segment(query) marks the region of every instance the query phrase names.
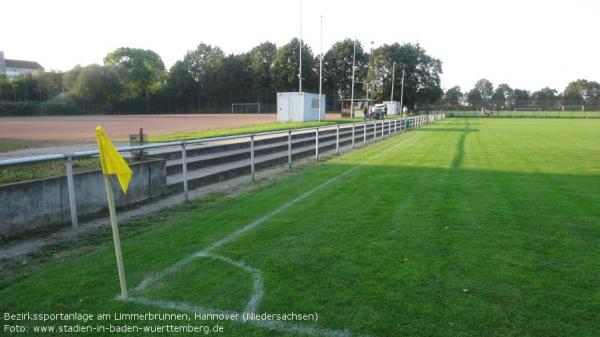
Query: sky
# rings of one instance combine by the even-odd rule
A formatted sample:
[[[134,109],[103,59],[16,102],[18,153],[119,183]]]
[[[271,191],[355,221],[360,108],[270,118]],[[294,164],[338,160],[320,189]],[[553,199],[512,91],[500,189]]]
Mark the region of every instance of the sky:
[[[478,79],[487,78],[495,85],[506,82],[512,87],[534,91],[546,86],[562,91],[570,81],[583,78],[600,82],[600,44],[597,40],[600,0],[504,0],[500,1],[476,0],[373,0],[365,1],[343,0],[302,0],[302,37],[317,55],[320,51],[320,20],[323,15],[323,53],[341,39],[356,37],[367,48],[398,42],[419,43],[429,54],[443,61],[442,87],[446,89],[458,85],[465,91],[470,90]],[[265,41],[271,41],[281,46],[300,34],[300,0],[145,0],[51,0],[22,0],[16,1],[0,0],[3,12],[0,22],[0,48],[8,59],[20,59],[37,61],[48,70],[68,70],[78,64],[101,63],[107,53],[119,47],[134,47],[154,50],[162,57],[167,69],[201,42],[219,46],[227,53],[242,53]]]

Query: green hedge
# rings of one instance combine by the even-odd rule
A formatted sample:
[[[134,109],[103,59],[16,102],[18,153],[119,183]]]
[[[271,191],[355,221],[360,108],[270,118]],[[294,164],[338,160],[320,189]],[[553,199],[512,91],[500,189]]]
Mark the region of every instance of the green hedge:
[[[72,101],[66,100],[51,100],[43,102],[25,101],[20,102],[0,101],[0,116],[25,116],[48,115],[74,115],[83,113],[82,109]]]

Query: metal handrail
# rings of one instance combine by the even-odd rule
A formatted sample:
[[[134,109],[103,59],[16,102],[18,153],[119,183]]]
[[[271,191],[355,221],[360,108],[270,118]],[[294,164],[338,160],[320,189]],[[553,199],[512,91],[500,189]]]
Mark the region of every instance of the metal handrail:
[[[373,140],[377,141],[377,127],[378,121],[369,120],[356,123],[337,123],[327,126],[318,126],[303,128],[277,130],[228,136],[194,139],[190,140],[121,147],[116,150],[123,152],[179,146],[181,148],[184,197],[187,202],[189,198],[188,194],[187,155],[186,145],[208,143],[236,139],[249,138],[250,144],[250,160],[252,181],[255,180],[255,137],[277,134],[285,134],[287,138],[288,150],[287,148],[288,168],[292,169],[292,134],[315,132],[315,158],[319,159],[319,132],[323,130],[336,129],[336,153],[339,153],[340,139],[340,128],[351,127],[352,149],[355,145],[355,130],[357,126],[363,127],[363,146],[367,141],[367,125],[373,125]],[[70,216],[73,228],[78,229],[78,219],[75,195],[75,191],[72,162],[74,158],[78,158],[94,156],[99,154],[99,150],[90,150],[63,154],[56,154],[9,159],[0,161],[0,167],[4,166],[64,159],[66,164]],[[394,120],[394,133],[398,132],[398,124],[400,124],[400,131],[420,126],[424,124],[444,118],[445,114],[437,114],[428,118],[422,115],[405,118],[401,117],[388,119],[388,134],[391,134],[392,122]],[[385,120],[381,120],[381,140],[385,135]]]

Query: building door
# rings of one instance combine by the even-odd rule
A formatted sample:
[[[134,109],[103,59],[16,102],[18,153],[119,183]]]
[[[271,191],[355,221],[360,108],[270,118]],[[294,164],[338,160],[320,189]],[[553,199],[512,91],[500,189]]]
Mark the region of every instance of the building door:
[[[287,97],[280,97],[278,107],[279,105],[278,116],[278,120],[281,121],[290,121],[292,120],[292,116],[290,115],[289,106],[289,98]]]

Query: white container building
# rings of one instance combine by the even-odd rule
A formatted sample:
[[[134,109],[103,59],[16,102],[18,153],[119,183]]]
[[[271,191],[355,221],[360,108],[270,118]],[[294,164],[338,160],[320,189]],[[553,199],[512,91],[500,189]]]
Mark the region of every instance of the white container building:
[[[319,95],[317,94],[301,92],[282,92],[277,94],[277,120],[280,122],[294,122],[319,121]],[[326,104],[325,95],[321,95],[321,116],[320,120],[325,120],[325,110]]]
[[[385,104],[387,107],[387,114],[390,115],[394,115],[401,114],[401,111],[400,102],[396,101],[384,101],[383,104]]]

